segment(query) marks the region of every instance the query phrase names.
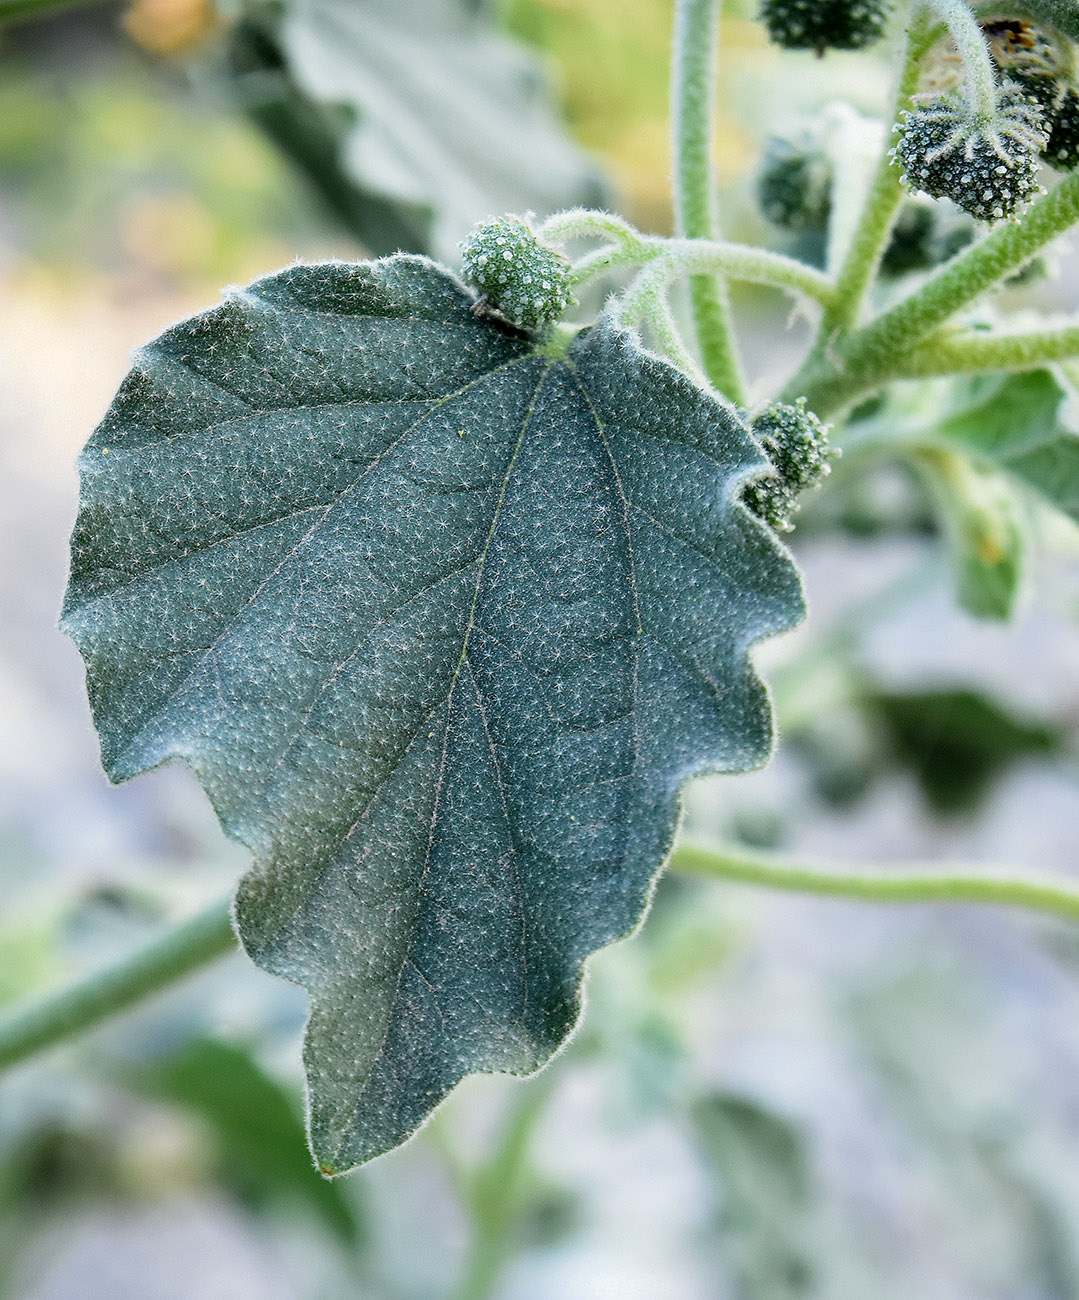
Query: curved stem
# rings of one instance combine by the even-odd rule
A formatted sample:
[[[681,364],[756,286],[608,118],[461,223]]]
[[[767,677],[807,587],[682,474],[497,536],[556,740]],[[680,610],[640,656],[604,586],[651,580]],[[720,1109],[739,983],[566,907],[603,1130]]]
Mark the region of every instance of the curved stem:
[[[610,244],[595,250],[587,254],[574,264],[570,278],[573,286],[578,289],[592,279],[620,266],[639,265],[649,260],[652,255],[637,245],[628,244]]]
[[[594,209],[575,208],[556,213],[546,219],[535,231],[537,238],[550,243],[561,243],[574,238],[611,238],[621,243],[632,244],[642,239],[639,231],[624,219],[614,214]]]
[[[652,297],[675,278],[701,271],[717,271],[729,277],[801,294],[826,304],[831,301],[834,290],[828,278],[820,272],[795,259],[750,246],[719,241],[654,239],[647,243],[645,260],[651,263],[626,290],[619,308],[620,317],[630,321],[639,319],[649,311]]]
[[[678,235],[694,239],[716,239],[719,233],[718,209],[712,173],[713,130],[718,34],[722,0],[677,0],[672,68],[672,113],[675,223]],[[716,387],[734,402],[744,402],[744,388],[732,333],[725,285],[714,275],[696,277],[690,287],[699,347],[706,372]]]
[[[929,0],[947,26],[949,33],[963,63],[963,94],[971,112],[980,123],[988,123],[995,115],[997,106],[996,89],[996,77],[992,58],[975,15],[966,0]]]
[[[660,290],[651,295],[647,310],[647,319],[665,356],[692,379],[696,386],[709,390],[709,382],[685,344],[664,292]]]
[[[1018,222],[1000,222],[988,236],[938,270],[921,288],[835,346],[834,352],[788,385],[781,400],[791,401],[802,395],[820,418],[828,418],[863,394],[886,383],[901,367],[903,358],[938,327],[1026,263],[1045,246],[1079,221],[1079,173],[1070,173],[1048,194],[1032,205]]]
[[[678,871],[775,889],[883,903],[932,903],[967,902],[1020,907],[1079,923],[1079,886],[978,868],[956,870],[956,866],[907,868],[839,869],[822,865],[798,864],[781,857],[686,844],[675,850],[670,865]]]
[[[0,1021],[0,1071],[52,1045],[87,1030],[237,948],[228,899],[219,900],[126,959],[30,1005],[18,1007]]]

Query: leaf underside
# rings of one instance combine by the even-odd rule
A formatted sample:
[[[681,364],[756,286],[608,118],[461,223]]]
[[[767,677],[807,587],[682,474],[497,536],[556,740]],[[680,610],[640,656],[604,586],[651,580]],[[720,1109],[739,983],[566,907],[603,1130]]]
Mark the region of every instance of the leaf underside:
[[[143,351],[85,451],[64,626],[87,659],[88,687],[108,775],[120,781],[175,757],[192,766],[228,833],[251,848],[255,864],[240,884],[235,911],[243,945],[259,966],[304,985],[313,999],[305,1046],[312,1148],[323,1172],[340,1173],[404,1140],[466,1072],[535,1070],[563,1043],[579,1013],[582,964],[589,953],[634,929],[676,829],[679,785],[696,772],[755,768],[771,751],[771,709],[746,653],[753,643],[802,617],[800,582],[788,554],[736,501],[745,479],[762,468],[761,454],[739,419],[605,319],[578,335],[562,359],[471,311],[473,296],[448,272],[422,258],[399,256],[372,263],[295,266],[235,293],[217,308],[174,327]]]
[[[531,53],[499,32],[487,5],[470,0],[291,0],[284,5],[244,0],[240,21],[230,32],[225,63],[238,100],[284,152],[289,155],[368,250],[377,253],[406,248],[452,259],[478,215],[509,211],[547,213],[575,205],[598,206],[606,201],[606,185],[561,124],[539,63]]]

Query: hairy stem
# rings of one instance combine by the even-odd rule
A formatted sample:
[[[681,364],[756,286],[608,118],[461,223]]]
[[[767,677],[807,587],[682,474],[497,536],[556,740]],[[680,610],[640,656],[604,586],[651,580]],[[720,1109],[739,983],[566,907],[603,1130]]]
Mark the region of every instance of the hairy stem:
[[[856,230],[836,281],[834,303],[822,320],[820,334],[821,343],[832,337],[836,331],[849,328],[857,322],[870,285],[877,273],[904,197],[900,169],[894,164],[890,155],[890,140],[886,137],[883,150]],[[901,112],[910,107],[919,82],[921,61],[925,53],[927,24],[916,15],[906,33],[891,112],[885,120],[887,125],[898,121]]]
[[[966,0],[930,0],[931,4],[947,25],[949,33],[963,63],[963,95],[972,114],[980,124],[987,124],[994,118],[997,108],[996,77],[992,58],[975,15]]]
[[[712,155],[718,34],[722,0],[677,0],[672,68],[672,119],[674,167],[674,205],[677,234],[686,238],[717,239],[719,234],[718,208],[712,173]],[[695,277],[690,287],[697,336],[705,371],[718,389],[735,402],[744,402],[744,387],[732,332],[725,284],[715,274]]]
[[[1047,330],[985,333],[968,332],[933,335],[904,357],[894,371],[893,378],[922,378],[964,373],[1009,372],[1036,368],[1054,362],[1079,358],[1079,324]]]
[[[643,236],[629,222],[619,216],[604,211],[580,208],[574,208],[553,215],[545,220],[536,230],[536,235],[540,240],[551,243],[562,243],[573,238],[610,238],[627,245],[638,244]]]
[[[73,1037],[189,975],[218,958],[238,948],[227,898],[216,902],[123,961],[29,1005],[17,1007],[0,1021],[0,1071],[11,1066],[54,1044]]]
[[[647,320],[665,356],[691,378],[697,386],[705,389],[709,388],[709,382],[685,344],[664,292],[657,292],[652,297],[648,307]]]
[[[640,261],[651,262],[627,289],[620,304],[620,317],[631,322],[649,314],[653,298],[674,279],[701,271],[717,271],[732,279],[742,280],[804,295],[826,304],[832,301],[833,289],[827,276],[795,259],[750,246],[716,241],[682,239],[668,240],[649,240]]]
[[[955,864],[909,868],[839,869],[824,865],[797,864],[778,856],[720,849],[693,844],[681,845],[672,856],[671,866],[678,871],[780,890],[832,896],[881,903],[932,903],[965,902],[1020,907],[1079,923],[1079,886],[987,869],[957,869]]]
[[[1072,173],[1027,210],[1019,222],[1001,222],[987,237],[945,265],[918,290],[861,329],[838,342],[829,354],[789,384],[782,400],[805,396],[810,409],[827,419],[865,393],[883,385],[901,370],[905,355],[951,317],[1029,261],[1036,253],[1079,221],[1079,173]]]

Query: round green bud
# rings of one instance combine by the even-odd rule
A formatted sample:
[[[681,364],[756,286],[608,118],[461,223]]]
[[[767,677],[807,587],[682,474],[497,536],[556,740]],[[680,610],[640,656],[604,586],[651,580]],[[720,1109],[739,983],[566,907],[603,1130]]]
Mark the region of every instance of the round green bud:
[[[790,531],[793,527],[792,518],[798,507],[797,495],[818,484],[830,471],[830,463],[839,453],[828,445],[828,429],[815,414],[807,409],[804,397],[792,405],[775,402],[749,423],[771,465],[771,470],[749,484],[743,491],[743,502],[750,511],[777,531]]]
[[[939,96],[923,107],[905,113],[899,128],[900,138],[891,155],[904,169],[904,182],[910,188],[938,198],[946,197],[977,220],[994,221],[1013,216],[1038,188],[1038,156],[1049,136],[1043,113],[1031,94],[1008,82],[998,96],[997,112],[987,123],[978,119],[955,92]]]
[[[1049,118],[1050,131],[1049,137],[1043,152],[1046,161],[1059,171],[1071,171],[1079,167],[1079,87],[1069,85],[1062,92]]]
[[[811,132],[805,131],[796,138],[771,137],[757,174],[756,187],[758,204],[764,216],[778,228],[793,232],[811,231],[821,233],[827,230],[830,213],[833,170],[831,160]]]
[[[517,217],[507,216],[483,222],[474,227],[463,246],[462,272],[464,277],[503,318],[519,328],[535,329],[559,320],[573,303],[569,262],[556,251],[539,241],[526,223]]]
[[[898,277],[910,273],[928,270],[946,261],[973,241],[977,227],[967,216],[950,211],[940,204],[923,198],[912,198],[904,201],[881,263],[881,274],[886,277]]]
[[[883,34],[892,6],[892,0],[762,0],[760,16],[767,27],[771,40],[784,48],[823,51],[827,49],[855,50],[864,48],[875,41]]]
[[[1016,75],[1015,80],[1036,100],[1044,115],[1048,130],[1048,138],[1042,151],[1045,161],[1059,171],[1072,171],[1079,165],[1079,88],[1061,76],[1023,73]]]

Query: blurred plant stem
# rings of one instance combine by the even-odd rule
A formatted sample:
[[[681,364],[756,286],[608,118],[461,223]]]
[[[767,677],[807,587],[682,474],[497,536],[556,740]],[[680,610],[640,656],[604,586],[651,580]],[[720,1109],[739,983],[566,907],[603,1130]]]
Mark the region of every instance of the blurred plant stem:
[[[110,967],[90,975],[66,989],[19,1006],[0,1021],[0,1072],[65,1039],[71,1038],[173,984],[220,957],[238,949],[231,918],[229,899],[218,900],[132,955]]]
[[[945,866],[846,868],[795,863],[783,857],[683,843],[672,853],[670,868],[680,872],[792,892],[825,895],[878,903],[973,903],[1014,906],[1079,923],[1079,886],[991,869]],[[13,1010],[0,1023],[0,1071],[104,1021],[237,949],[228,900],[219,900],[130,957],[65,989]],[[498,1275],[505,1245],[500,1245],[516,1210],[512,1195],[495,1194],[499,1177],[483,1175],[470,1194],[478,1230],[466,1271],[472,1287]],[[536,1116],[526,1105],[507,1129],[496,1159],[508,1181],[525,1157],[529,1132]],[[478,1289],[458,1292],[459,1298],[486,1295],[489,1291]]]
[[[505,1119],[497,1147],[490,1160],[474,1171],[464,1171],[449,1149],[445,1153],[463,1202],[469,1214],[472,1232],[460,1277],[451,1294],[452,1300],[489,1300],[514,1252],[514,1230],[525,1207],[528,1182],[529,1152],[537,1123],[544,1111],[553,1088],[554,1072],[549,1069],[524,1086],[524,1091]]]
[[[954,864],[892,867],[888,866],[837,868],[829,865],[799,864],[780,856],[752,853],[741,848],[724,850],[696,844],[682,844],[673,853],[669,866],[676,871],[786,891],[817,894],[878,903],[931,903],[962,902],[1014,906],[1045,913],[1079,923],[1079,887],[986,867],[966,868]]]

